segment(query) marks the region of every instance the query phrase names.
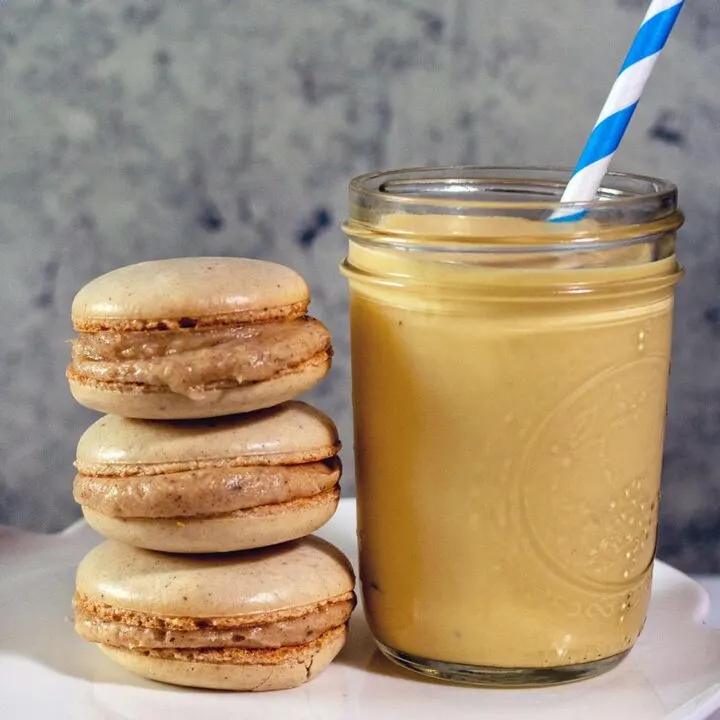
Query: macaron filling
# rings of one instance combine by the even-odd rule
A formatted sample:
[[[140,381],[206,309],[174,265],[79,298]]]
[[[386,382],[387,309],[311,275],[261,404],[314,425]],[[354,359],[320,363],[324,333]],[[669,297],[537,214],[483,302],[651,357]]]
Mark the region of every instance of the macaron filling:
[[[207,618],[165,617],[118,608],[98,602],[79,593],[74,597],[75,621],[77,632],[91,642],[129,649],[207,649],[214,648],[275,649],[283,647],[304,645],[319,639],[326,633],[347,623],[355,605],[355,593],[349,592],[344,595],[316,605],[259,617],[247,616]]]
[[[343,625],[327,631],[315,640],[299,645],[270,648],[249,649],[237,647],[209,648],[141,648],[129,649],[105,645],[101,646],[116,652],[157,659],[194,663],[206,663],[216,665],[272,666],[282,664],[305,665],[306,680],[312,676],[312,671],[316,656],[325,647],[336,645],[333,656],[338,652],[347,635],[347,627]],[[294,682],[287,685],[283,684],[277,687],[290,687],[299,683]],[[248,688],[254,690],[262,689],[262,683],[256,687]]]
[[[253,323],[207,329],[190,328],[171,330],[111,331],[81,333],[73,343],[69,377],[93,382],[129,384],[167,390],[190,397],[213,389],[222,390],[250,383],[263,381],[314,359],[325,359],[331,353],[331,337],[324,325],[314,318],[302,317],[291,321]]]
[[[341,468],[339,458],[332,457],[322,461],[288,465],[206,467],[198,469],[149,475],[119,476],[95,476],[77,473],[74,483],[74,496],[77,503],[108,516],[126,518],[151,518],[192,517],[230,512],[317,496],[336,487],[340,478]]]

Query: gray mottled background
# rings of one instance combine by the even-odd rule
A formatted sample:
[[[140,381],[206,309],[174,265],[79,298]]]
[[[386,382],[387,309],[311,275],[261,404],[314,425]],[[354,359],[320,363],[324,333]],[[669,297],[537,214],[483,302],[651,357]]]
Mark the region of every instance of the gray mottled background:
[[[332,376],[313,397],[338,420],[349,448],[351,436],[345,286],[336,269],[346,244],[337,227],[344,216],[347,179],[366,170],[426,163],[572,164],[643,14],[647,0],[584,2],[573,0],[301,0],[277,3],[265,0],[3,0],[0,11],[0,521],[35,529],[57,530],[78,516],[70,494],[74,443],[94,416],[73,404],[64,382],[71,297],[91,277],[121,265],[146,259],[195,254],[235,254],[271,258],[293,266],[307,277],[314,291],[313,309],[335,332],[337,360]],[[614,167],[667,177],[679,183],[688,220],[680,252],[690,275],[680,290],[666,467],[661,556],[688,570],[720,571],[720,237],[720,100],[717,81],[720,64],[720,7],[717,0],[691,0],[658,69]]]

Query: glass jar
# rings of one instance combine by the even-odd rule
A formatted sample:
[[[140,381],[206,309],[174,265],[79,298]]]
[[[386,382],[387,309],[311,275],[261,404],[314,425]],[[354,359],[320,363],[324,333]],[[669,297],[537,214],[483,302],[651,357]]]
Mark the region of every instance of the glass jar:
[[[595,202],[576,206],[582,220],[549,223],[569,175],[559,170],[459,167],[406,170],[366,175],[350,183],[349,252],[341,270],[349,279],[360,569],[365,612],[381,652],[405,667],[452,681],[511,686],[553,684],[593,676],[614,667],[629,651],[643,628],[649,599],[656,540],[674,289],[682,273],[675,256],[676,231],[682,224],[675,187],[665,181],[610,173]]]

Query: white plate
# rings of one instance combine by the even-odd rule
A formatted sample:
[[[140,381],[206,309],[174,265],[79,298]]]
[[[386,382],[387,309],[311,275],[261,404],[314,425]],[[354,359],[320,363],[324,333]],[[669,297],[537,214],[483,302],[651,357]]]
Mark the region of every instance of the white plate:
[[[679,572],[658,561],[648,622],[638,645],[621,666],[602,677],[557,689],[500,691],[449,686],[419,679],[396,669],[376,653],[360,608],[353,616],[349,645],[327,671],[304,687],[276,693],[240,694],[186,690],[142,680],[113,665],[94,647],[78,639],[72,628],[70,603],[75,566],[87,550],[98,542],[98,537],[81,522],[58,536],[38,536],[0,527],[0,719],[5,720],[178,720],[204,718],[233,718],[239,720],[335,720],[339,719],[414,720],[501,718],[505,720],[660,720],[701,720],[720,707],[720,632],[702,625],[710,607],[707,595],[699,585]],[[355,555],[355,521],[353,501],[345,499],[334,519],[320,533],[343,549],[353,559]]]

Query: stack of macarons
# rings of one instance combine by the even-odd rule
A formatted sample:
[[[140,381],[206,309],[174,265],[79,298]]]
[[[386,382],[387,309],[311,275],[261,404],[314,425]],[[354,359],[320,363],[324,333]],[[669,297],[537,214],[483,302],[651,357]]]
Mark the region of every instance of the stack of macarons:
[[[309,535],[330,520],[339,501],[340,444],[334,423],[322,412],[294,398],[319,382],[331,368],[331,336],[323,324],[306,314],[311,297],[305,281],[291,269],[268,262],[235,258],[185,258],[148,262],[122,268],[93,280],[78,292],[71,311],[77,333],[67,374],[72,394],[83,405],[106,414],[85,431],[78,444],[74,495],[91,527],[109,539],[90,553],[78,568],[75,602],[76,630],[125,667],[147,677],[176,684],[234,690],[269,690],[296,686],[323,670],[344,645],[349,617],[355,603],[353,570],[347,560],[333,545]]]

